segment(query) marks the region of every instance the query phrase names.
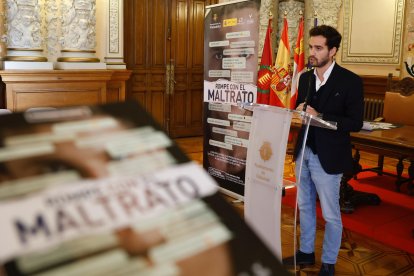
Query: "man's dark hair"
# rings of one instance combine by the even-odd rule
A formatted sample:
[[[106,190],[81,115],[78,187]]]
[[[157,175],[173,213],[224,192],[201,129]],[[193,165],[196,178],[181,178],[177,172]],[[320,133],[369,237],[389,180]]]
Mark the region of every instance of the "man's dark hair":
[[[319,25],[321,26],[316,26],[311,29],[310,29],[309,33],[310,37],[318,36],[322,36],[326,38],[326,46],[327,44],[329,50],[336,46],[338,50],[340,45],[342,37],[340,33],[334,28],[330,26],[326,25]]]

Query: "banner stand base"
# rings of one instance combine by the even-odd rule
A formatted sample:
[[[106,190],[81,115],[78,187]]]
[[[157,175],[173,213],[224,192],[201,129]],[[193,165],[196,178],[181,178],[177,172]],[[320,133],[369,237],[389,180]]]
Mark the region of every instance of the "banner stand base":
[[[224,194],[237,200],[231,201],[231,202],[235,204],[240,203],[244,203],[244,196],[241,195],[226,189],[219,187],[219,192]]]

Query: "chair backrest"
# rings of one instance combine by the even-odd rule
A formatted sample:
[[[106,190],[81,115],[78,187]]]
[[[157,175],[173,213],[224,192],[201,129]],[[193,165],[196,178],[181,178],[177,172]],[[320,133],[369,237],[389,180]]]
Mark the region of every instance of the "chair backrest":
[[[400,80],[394,80],[391,73],[390,75],[389,73],[387,83],[387,92],[385,93],[384,102],[383,117],[386,122],[407,125],[414,125],[414,117],[411,113],[414,109],[414,78],[406,77]]]
[[[387,86],[386,91],[389,91],[398,92],[406,96],[411,94],[414,93],[414,78],[410,77],[406,77],[400,80],[394,80],[392,75],[391,72],[388,76],[387,81]]]
[[[414,125],[414,115],[410,113],[414,111],[414,94],[407,96],[401,94],[397,92],[386,92],[385,95],[384,102],[383,117],[386,123],[387,122],[406,125]]]

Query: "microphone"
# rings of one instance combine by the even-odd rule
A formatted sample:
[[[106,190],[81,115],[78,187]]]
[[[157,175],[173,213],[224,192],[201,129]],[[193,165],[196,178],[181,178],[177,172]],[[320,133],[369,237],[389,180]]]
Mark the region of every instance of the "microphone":
[[[314,74],[311,73],[308,80],[307,94],[306,95],[303,106],[303,110],[305,113],[308,105],[308,104],[312,88],[313,81],[314,77]],[[309,57],[308,59],[307,68],[308,73],[312,68],[311,62],[311,57]]]

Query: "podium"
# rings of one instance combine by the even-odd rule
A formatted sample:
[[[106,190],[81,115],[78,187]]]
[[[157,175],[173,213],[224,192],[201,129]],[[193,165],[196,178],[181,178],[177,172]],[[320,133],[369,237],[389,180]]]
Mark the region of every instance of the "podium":
[[[296,137],[299,133],[303,132],[304,137],[301,148],[302,152],[302,158],[310,125],[313,126],[336,130],[337,128],[335,123],[326,121],[304,112],[266,105],[251,104],[244,107],[253,110],[253,116],[248,147],[246,165],[245,206],[245,219],[269,247],[274,254],[281,260],[282,258],[280,235],[280,225],[281,203],[282,192],[285,186],[299,186],[301,169],[296,177],[297,181],[284,178],[284,165],[287,153],[292,154],[295,146]],[[302,159],[297,160],[302,167]],[[297,211],[295,208],[295,218]],[[294,228],[296,231],[296,224]]]

